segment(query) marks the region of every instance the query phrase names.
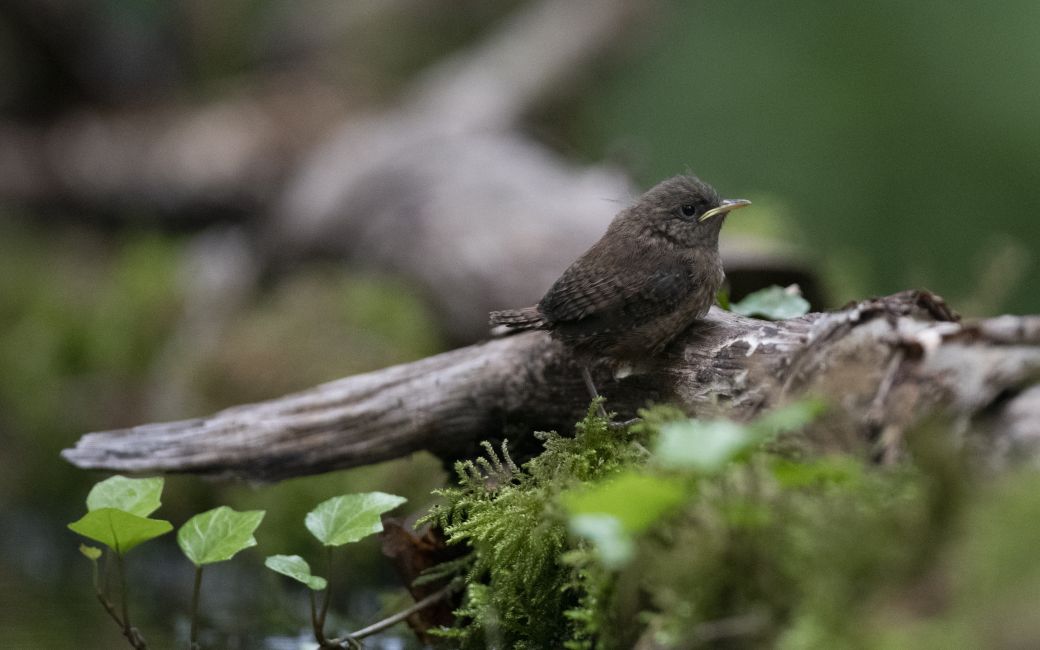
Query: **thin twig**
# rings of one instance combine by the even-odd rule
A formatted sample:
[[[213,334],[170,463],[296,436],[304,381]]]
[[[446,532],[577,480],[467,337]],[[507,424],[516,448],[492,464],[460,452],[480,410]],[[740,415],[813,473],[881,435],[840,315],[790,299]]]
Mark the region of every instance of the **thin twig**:
[[[125,627],[116,610],[114,604],[109,601],[101,592],[96,592],[97,598],[105,610],[121,629]]]
[[[885,403],[894,383],[895,376],[904,359],[905,355],[903,349],[897,349],[893,354],[885,370],[874,398],[869,408],[867,415],[867,422],[875,426],[882,421],[884,414],[884,407]]]
[[[583,365],[581,370],[583,379],[591,399],[597,402],[598,411],[600,416],[604,419],[609,419],[608,415],[592,378],[589,369],[587,365]]]
[[[349,634],[342,638],[332,639],[330,643],[341,645],[381,632],[406,619],[413,614],[445,598],[459,589],[460,585],[457,581],[452,581],[448,585],[418,601],[408,608],[359,630]]]

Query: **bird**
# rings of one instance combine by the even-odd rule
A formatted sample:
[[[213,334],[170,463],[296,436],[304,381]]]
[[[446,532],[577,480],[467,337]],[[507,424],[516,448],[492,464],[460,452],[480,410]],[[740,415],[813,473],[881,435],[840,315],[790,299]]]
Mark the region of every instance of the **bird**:
[[[693,175],[678,175],[658,183],[614,217],[605,234],[563,272],[536,305],[525,308],[490,312],[490,325],[508,330],[544,330],[570,348],[581,365],[583,379],[592,399],[599,398],[588,367],[600,359],[607,359],[618,367],[657,355],[681,332],[708,313],[725,278],[718,245],[720,231],[728,213],[751,204],[747,199],[722,199],[712,186]],[[606,416],[601,402],[600,414]]]

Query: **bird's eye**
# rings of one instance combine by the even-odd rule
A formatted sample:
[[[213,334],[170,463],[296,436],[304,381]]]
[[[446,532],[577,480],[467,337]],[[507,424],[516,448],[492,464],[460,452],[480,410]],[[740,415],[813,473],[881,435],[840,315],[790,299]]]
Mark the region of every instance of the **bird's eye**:
[[[682,215],[686,217],[693,217],[696,213],[696,206],[693,204],[683,204],[680,208]]]

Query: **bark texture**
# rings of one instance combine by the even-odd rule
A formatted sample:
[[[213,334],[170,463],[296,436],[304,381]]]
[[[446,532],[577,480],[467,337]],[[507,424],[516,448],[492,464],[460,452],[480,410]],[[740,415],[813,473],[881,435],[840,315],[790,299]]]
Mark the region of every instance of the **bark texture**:
[[[962,324],[938,297],[925,292],[906,292],[850,305],[844,309],[777,322],[755,320],[716,309],[681,335],[659,358],[650,359],[632,375],[617,381],[602,367],[596,379],[612,410],[627,418],[649,402],[673,402],[692,415],[748,419],[765,409],[811,393],[834,404],[816,436],[824,450],[872,445],[882,460],[899,455],[901,435],[921,418],[939,409],[953,417],[956,431],[970,432],[994,463],[1018,456],[1035,457],[1040,441],[1040,316],[1002,317]],[[445,456],[473,453],[479,440],[506,437],[523,444],[533,430],[567,430],[583,415],[589,399],[570,352],[543,332],[529,332],[473,345],[415,362],[338,380],[274,400],[227,409],[208,417],[88,434],[62,455],[78,467],[137,473],[178,472],[272,480],[374,463],[426,449]]]

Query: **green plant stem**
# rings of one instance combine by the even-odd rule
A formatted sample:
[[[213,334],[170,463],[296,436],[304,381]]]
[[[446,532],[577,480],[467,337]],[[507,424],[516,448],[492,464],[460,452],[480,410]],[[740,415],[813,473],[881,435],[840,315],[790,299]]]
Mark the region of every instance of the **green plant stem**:
[[[115,607],[101,592],[96,592],[97,598],[105,610],[120,628],[124,628],[123,622],[116,611]]]
[[[105,611],[123,632],[126,636],[126,627],[120,617],[114,605],[106,596],[102,588],[98,573],[98,562],[93,562],[92,574],[94,590],[97,599]],[[134,639],[128,638],[132,645],[135,645]],[[107,555],[106,557],[106,573],[107,571]]]
[[[323,625],[319,621],[317,604],[314,590],[309,590],[310,599],[311,619],[314,636],[316,641],[319,645],[319,647],[325,647],[326,643],[323,630]]]
[[[137,650],[147,650],[147,645],[144,639],[136,629],[132,626],[129,616],[126,574],[122,554],[116,551],[116,565],[119,576],[121,593],[122,621],[123,634],[127,639],[131,646]],[[100,592],[99,598],[106,609],[115,620],[120,623],[119,618],[115,613],[115,609]]]
[[[122,620],[124,628],[124,633],[129,636],[131,626],[131,622],[129,617],[128,608],[127,585],[123,558],[122,554],[117,552],[116,555],[117,570],[119,575],[120,585],[120,592],[122,612]]]
[[[102,568],[100,578],[101,584],[99,588],[100,592],[107,595],[111,570],[111,561],[112,551],[106,548],[104,554],[104,564]]]
[[[326,569],[327,583],[323,599],[321,610],[318,619],[319,625],[323,632],[327,614],[331,601],[331,589],[333,576],[332,571],[332,546],[325,546],[326,556]]]
[[[198,609],[203,571],[202,565],[196,566],[192,597],[191,614],[190,649],[197,650],[199,647],[197,640],[198,636]]]
[[[92,582],[95,592],[100,595],[102,593],[100,588],[98,563],[97,560],[91,561],[92,569]]]

